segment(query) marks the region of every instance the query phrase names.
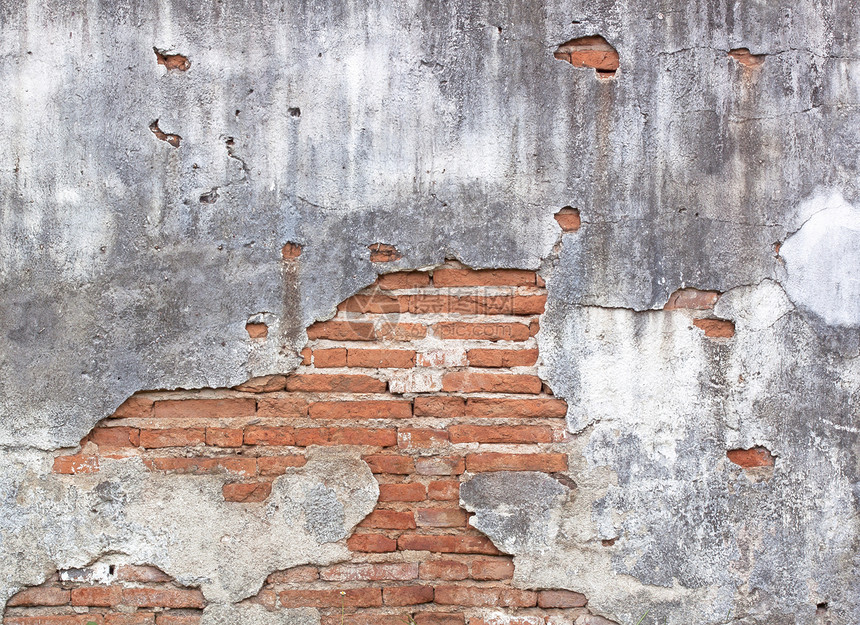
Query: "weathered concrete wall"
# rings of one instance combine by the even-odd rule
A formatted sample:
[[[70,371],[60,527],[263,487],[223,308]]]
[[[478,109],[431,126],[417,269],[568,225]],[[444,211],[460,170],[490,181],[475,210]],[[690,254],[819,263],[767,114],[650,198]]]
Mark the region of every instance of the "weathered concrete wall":
[[[5,330],[0,337],[0,598],[41,582],[58,568],[87,564],[117,550],[140,564],[167,566],[169,545],[154,536],[170,520],[152,503],[176,497],[202,513],[213,495],[192,475],[168,488],[139,472],[115,498],[104,476],[86,484],[49,475],[59,449],[72,453],[82,437],[137,390],[232,387],[252,377],[290,371],[300,363],[306,328],[376,278],[378,272],[433,267],[453,257],[473,267],[539,269],[547,281],[548,307],[540,322],[541,376],[568,405],[570,477],[579,488],[564,501],[510,472],[498,472],[493,483],[461,492],[462,502],[494,544],[515,556],[515,583],[524,588],[563,588],[588,595],[590,611],[627,625],[648,609],[654,622],[860,623],[856,569],[860,360],[860,230],[857,151],[860,14],[852,3],[668,2],[392,2],[22,2],[0,1],[0,138],[0,314]],[[660,309],[683,286],[722,293],[711,316],[735,323],[733,337],[705,337],[691,312]],[[559,44],[598,33],[618,52],[619,67],[611,78],[553,57]],[[186,587],[216,585],[225,555],[178,539],[190,569],[165,571]],[[346,556],[339,531],[328,552],[317,552],[313,529],[251,577],[303,562],[324,564]],[[523,504],[522,488],[534,491],[535,511],[521,537],[495,518]],[[743,469],[727,459],[726,451],[765,447],[775,459],[771,468]],[[153,538],[118,545],[101,534],[144,524],[152,523]],[[207,617],[214,623],[240,618],[228,603],[243,593],[224,590]],[[562,234],[552,215],[566,205],[580,210],[582,229]],[[369,244],[394,244],[401,258],[372,264]],[[267,324],[266,340],[249,338],[248,321]],[[187,56],[188,67],[160,65],[171,52]],[[297,258],[281,257],[288,241],[303,246]],[[292,539],[269,528],[270,547]],[[258,523],[228,515],[223,524]],[[357,472],[350,489],[368,486]],[[323,465],[306,480],[324,479]],[[87,533],[95,513],[98,535]]]

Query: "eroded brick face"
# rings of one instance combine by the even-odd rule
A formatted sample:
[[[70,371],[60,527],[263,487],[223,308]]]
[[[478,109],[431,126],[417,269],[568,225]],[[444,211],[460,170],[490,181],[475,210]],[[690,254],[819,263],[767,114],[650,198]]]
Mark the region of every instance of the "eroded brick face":
[[[315,607],[322,611],[323,623],[339,624],[342,607],[352,623],[400,623],[407,615],[422,623],[481,623],[490,609],[536,621],[585,613],[586,597],[562,589],[514,589],[512,558],[500,552],[486,536],[469,526],[469,514],[459,506],[459,485],[476,473],[495,471],[538,471],[559,476],[568,469],[564,440],[566,403],[554,397],[538,376],[539,357],[535,335],[546,300],[544,282],[533,272],[517,270],[472,270],[450,264],[430,272],[393,273],[340,304],[336,318],[309,327],[303,365],[289,375],[252,380],[233,390],[139,394],[88,434],[80,454],[58,458],[54,470],[63,473],[96,472],[102,457],[142,456],[148,470],[180,474],[217,473],[230,475],[222,492],[227,505],[263,506],[275,478],[302,464],[311,445],[356,447],[380,484],[377,508],[361,522],[346,542],[352,554],[350,561],[323,568],[309,566],[273,573],[254,601],[271,608]]]

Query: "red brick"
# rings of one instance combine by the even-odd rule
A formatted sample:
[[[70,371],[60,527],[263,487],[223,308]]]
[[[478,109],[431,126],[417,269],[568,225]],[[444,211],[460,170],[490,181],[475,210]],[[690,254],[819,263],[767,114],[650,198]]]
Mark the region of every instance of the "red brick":
[[[472,349],[467,351],[467,357],[470,365],[477,367],[489,367],[487,368],[500,367],[531,366],[536,364],[538,356],[538,349],[513,350],[505,349]]]
[[[151,582],[163,582],[172,581],[170,577],[157,568],[152,566],[124,565],[119,565],[116,569],[116,576],[118,580],[146,583]]]
[[[339,341],[373,341],[376,335],[373,323],[367,322],[360,322],[335,320],[333,321],[318,322],[307,328],[307,335],[309,340],[324,339]]]
[[[536,605],[537,599],[537,593],[533,591],[527,591],[510,588],[497,588],[466,586],[436,586],[435,600],[438,605],[453,605],[475,607],[531,607]]]
[[[514,571],[514,564],[510,559],[502,558],[496,558],[492,559],[484,559],[471,561],[471,577],[476,580],[497,580],[512,579]]]
[[[535,272],[511,269],[488,269],[482,270],[460,269],[445,269],[438,269],[433,272],[433,284],[437,287],[482,286],[526,286],[535,285]]]
[[[107,614],[105,618],[105,625],[151,625],[155,623],[155,613],[149,612],[136,612],[131,614],[115,613]]]
[[[285,389],[286,377],[282,375],[272,375],[253,378],[234,388],[238,391],[255,393],[272,392],[281,391]]]
[[[368,400],[366,401],[324,401],[311,404],[309,414],[311,418],[320,419],[382,419],[390,418],[399,419],[412,417],[412,405],[410,401],[390,400]]]
[[[313,590],[285,590],[278,593],[281,605],[286,608],[303,607],[337,608],[341,606],[356,607],[378,607],[382,605],[382,594],[380,588],[357,588],[341,590],[335,589]]]
[[[166,429],[144,429],[140,431],[140,443],[142,447],[152,449],[159,448],[192,446],[205,443],[205,428],[168,428]]]
[[[401,310],[401,303],[399,298],[376,292],[368,294],[358,294],[347,299],[338,305],[338,310],[366,314],[374,313],[372,314],[395,313],[406,312],[405,308]]]
[[[225,501],[249,503],[250,502],[261,502],[266,500],[271,492],[272,486],[270,482],[256,482],[254,483],[230,483],[226,484],[222,487],[222,491]]]
[[[252,458],[184,458],[165,457],[161,458],[150,458],[144,459],[144,464],[152,470],[167,471],[191,474],[203,474],[220,473],[224,471],[248,475],[255,475],[257,466],[256,460]]]
[[[432,602],[434,597],[434,591],[432,587],[428,586],[402,586],[400,587],[387,587],[383,589],[383,600],[385,605],[400,606],[404,606],[417,605]]]
[[[378,338],[385,340],[406,341],[418,340],[426,337],[427,327],[421,324],[415,323],[400,323],[392,325],[387,325],[382,327],[377,334]]]
[[[474,299],[461,298],[452,296],[435,294],[430,295],[426,294],[401,296],[402,307],[414,314],[475,314],[479,311]]]
[[[122,588],[118,586],[93,586],[74,588],[71,591],[71,605],[76,606],[107,607],[118,605],[122,600]]]
[[[441,322],[433,325],[433,330],[436,337],[451,340],[457,339],[462,340],[509,341],[526,341],[529,337],[529,327],[521,323],[480,323],[458,322]]]
[[[287,446],[291,446],[295,444],[293,428],[288,427],[254,426],[250,426],[245,429],[244,438],[244,443],[248,445]]]
[[[487,452],[466,455],[466,467],[471,472],[508,471],[531,471],[554,472],[566,471],[568,467],[566,455],[561,453],[539,454],[512,454]]]
[[[204,599],[201,591],[194,589],[168,589],[146,588],[124,588],[122,592],[122,602],[126,605],[136,607],[190,608],[200,609],[204,608]]]
[[[380,276],[377,283],[380,289],[389,290],[418,288],[430,285],[430,274],[425,272],[400,272]]]
[[[53,472],[59,474],[70,474],[93,473],[99,471],[99,459],[95,456],[74,455],[70,456],[59,456],[54,459]]]
[[[257,417],[290,418],[303,417],[308,414],[308,407],[307,400],[300,396],[294,396],[290,397],[260,397],[258,401]]]
[[[414,398],[414,416],[419,417],[448,418],[455,418],[464,416],[465,410],[465,401],[462,397],[448,396],[420,396]]]
[[[428,497],[433,500],[458,500],[460,483],[459,481],[432,481],[428,486]]]
[[[320,625],[405,625],[409,623],[409,614],[372,614],[352,613],[344,618],[339,611],[331,614],[320,614]]]
[[[100,447],[138,447],[140,443],[139,429],[128,427],[97,427],[91,431],[88,437],[91,441]]]
[[[420,563],[419,576],[422,579],[437,579],[451,581],[456,581],[466,579],[469,573],[469,569],[467,564],[454,560],[431,560]]]
[[[418,526],[425,527],[465,527],[467,517],[464,510],[457,508],[420,508],[415,511],[415,520]]]
[[[563,232],[576,232],[581,226],[581,219],[579,210],[569,207],[564,207],[555,214],[554,217],[561,228]],[[568,62],[572,62],[567,58]]]
[[[399,428],[397,432],[397,445],[402,449],[428,448],[449,443],[449,436],[446,430],[427,428]]]
[[[378,563],[346,564],[329,567],[320,571],[320,578],[329,581],[379,581],[384,580],[405,581],[417,579],[419,575],[419,564],[415,562],[399,562],[395,563]]]
[[[111,417],[114,418],[152,418],[154,401],[146,397],[138,396],[131,396],[124,402],[117,409]]]
[[[347,355],[347,366],[352,367],[381,368],[410,368],[414,366],[415,356],[415,351],[411,350],[377,349],[349,349]]]
[[[284,455],[282,456],[261,457],[257,459],[260,475],[267,476],[281,475],[285,473],[287,468],[303,467],[306,463],[305,456],[297,455]]]
[[[467,443],[471,442],[486,443],[509,443],[513,444],[542,443],[552,442],[553,438],[552,429],[548,426],[507,426],[497,425],[489,426],[453,425],[449,428],[451,443]]]
[[[313,350],[313,365],[318,368],[324,368],[345,367],[347,360],[347,352],[346,348],[333,348],[329,349],[317,349]]]
[[[13,596],[6,602],[7,607],[28,606],[57,606],[64,605],[70,602],[70,591],[54,587],[34,587],[24,589]]]
[[[428,612],[415,615],[414,619],[415,625],[464,625],[465,621],[465,616],[461,613],[452,613]]]
[[[154,418],[205,418],[216,419],[254,416],[256,412],[256,400],[248,398],[224,398],[222,399],[200,399],[166,400],[156,401],[154,405]]]
[[[347,546],[351,551],[379,553],[396,551],[397,546],[396,541],[383,535],[377,534],[353,534],[347,541]]]
[[[283,247],[281,251],[282,255],[282,258],[286,260],[293,259],[300,257],[303,247],[302,245],[294,242],[287,242]]]
[[[415,461],[415,470],[420,475],[455,475],[462,474],[465,470],[465,464],[463,458],[458,456],[453,456],[441,457],[435,456],[431,457],[420,458]]]
[[[397,444],[397,435],[396,430],[383,428],[299,428],[294,431],[295,444],[301,447],[313,445],[351,445],[389,447]]]
[[[200,625],[202,618],[202,613],[198,614],[173,614],[169,612],[163,612],[156,615],[156,625]]]
[[[513,313],[516,315],[532,315],[543,314],[545,311],[547,295],[516,295],[513,299]]]
[[[245,327],[246,331],[248,332],[249,338],[256,339],[266,338],[268,334],[268,326],[264,323],[247,323]]]
[[[744,468],[750,468],[766,466],[774,466],[775,460],[770,451],[763,447],[754,447],[750,449],[742,449],[728,450],[727,455],[728,459],[734,463]]]
[[[309,582],[316,581],[320,576],[319,571],[316,567],[310,566],[299,566],[284,570],[275,572],[269,575],[266,581],[267,584],[294,583]]]
[[[529,323],[529,336],[532,337],[536,336],[540,330],[540,324],[538,320],[534,320]]]
[[[379,484],[379,502],[386,502],[397,501],[406,502],[422,501],[426,499],[426,489],[423,484],[415,483],[409,483],[405,484]]]
[[[306,347],[301,350],[300,354],[302,357],[302,365],[309,366],[312,364],[312,357],[313,353],[311,349]],[[285,387],[285,377],[284,379],[284,389]]]
[[[564,590],[543,590],[538,593],[538,606],[542,608],[573,608],[586,606],[587,601],[585,595],[575,592]]]
[[[703,330],[706,337],[717,338],[730,338],[734,336],[735,332],[735,326],[732,321],[716,319],[696,319],[692,321],[695,326]]]
[[[205,441],[208,446],[212,446],[228,448],[241,447],[243,443],[244,433],[242,429],[224,428],[206,428],[205,435]]]
[[[520,374],[482,373],[470,371],[459,371],[444,374],[442,381],[442,391],[454,392],[473,393],[480,392],[503,393],[540,394],[542,387],[542,382],[538,376]]]
[[[370,261],[374,263],[385,262],[391,262],[402,258],[402,254],[392,245],[378,242],[373,244],[368,247],[370,251]]]
[[[469,625],[544,625],[549,622],[553,625],[559,624],[550,620],[553,617],[545,617],[542,615],[502,615],[498,617],[490,617],[486,620],[478,617],[469,617]],[[570,613],[564,621],[565,625],[570,622],[579,615]],[[589,625],[598,625],[597,621],[589,621]],[[614,624],[614,622],[604,622],[603,625],[607,625]],[[593,617],[601,620],[601,617]]]
[[[428,551],[440,553],[470,553],[490,555],[497,555],[499,552],[488,538],[483,536],[461,535],[438,535],[404,534],[398,538],[397,545],[400,550]]]
[[[506,398],[468,398],[465,409],[465,416],[469,417],[492,418],[561,418],[567,415],[567,403],[562,400],[551,398],[512,399]]]
[[[363,460],[369,465],[373,473],[404,474],[410,474],[415,472],[415,465],[412,458],[405,456],[379,454],[375,455],[363,456]]]
[[[298,375],[290,376],[287,380],[287,390],[293,392],[299,391],[310,392],[370,393],[380,393],[385,392],[387,386],[385,381],[364,375],[342,375],[310,374],[308,375]]]
[[[2,622],[5,625],[86,625],[91,622],[97,625],[104,625],[104,615],[95,613],[87,613],[76,615],[52,615],[30,616],[5,616]]]
[[[358,524],[362,527],[381,529],[414,529],[416,525],[412,511],[399,511],[383,509],[375,509]]]
[[[689,288],[684,289],[680,289],[671,294],[663,310],[689,309],[694,310],[704,310],[713,309],[720,295],[718,291],[706,291]]]

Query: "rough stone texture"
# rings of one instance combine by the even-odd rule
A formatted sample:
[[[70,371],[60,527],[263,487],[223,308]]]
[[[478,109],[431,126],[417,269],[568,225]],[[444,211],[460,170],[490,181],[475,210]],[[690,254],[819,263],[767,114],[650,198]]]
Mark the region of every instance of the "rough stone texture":
[[[0,139],[0,320],[0,600],[62,567],[86,564],[112,548],[135,554],[222,602],[246,596],[273,567],[341,557],[342,546],[316,542],[346,535],[369,504],[314,480],[336,469],[321,461],[280,478],[273,493],[299,498],[266,521],[221,504],[218,476],[159,477],[128,468],[96,476],[52,477],[50,449],[69,448],[136,390],[233,386],[251,377],[286,372],[298,362],[306,327],[384,271],[431,266],[453,256],[475,267],[537,268],[545,262],[550,301],[539,335],[545,380],[570,404],[570,461],[577,492],[550,515],[561,520],[550,560],[500,526],[495,539],[517,551],[516,581],[526,587],[565,587],[588,594],[591,608],[619,622],[634,622],[646,608],[660,622],[716,624],[734,613],[749,623],[817,623],[817,603],[834,622],[860,622],[857,575],[858,403],[860,342],[858,298],[858,11],[853,3],[721,1],[588,3],[563,1],[337,2],[46,2],[1,0],[0,5]],[[686,311],[658,311],[682,286],[723,292],[713,312],[737,326],[733,338],[708,340]],[[610,80],[552,57],[561,42],[598,33],[618,52],[620,67]],[[769,473],[751,473],[726,460],[726,450],[764,446],[777,458]],[[566,205],[579,210],[583,227],[562,237],[553,215]],[[368,245],[393,245],[403,257],[376,268]],[[370,497],[372,480],[360,473],[335,478]],[[504,495],[475,509],[487,519],[508,505]],[[189,60],[186,70],[158,63],[176,53]],[[265,339],[248,336],[248,322],[269,327]],[[756,63],[742,63],[728,51],[746,49]],[[237,536],[264,530],[267,543]],[[260,558],[235,555],[258,544]],[[211,540],[227,530],[236,542]],[[177,508],[193,521],[180,527]]]

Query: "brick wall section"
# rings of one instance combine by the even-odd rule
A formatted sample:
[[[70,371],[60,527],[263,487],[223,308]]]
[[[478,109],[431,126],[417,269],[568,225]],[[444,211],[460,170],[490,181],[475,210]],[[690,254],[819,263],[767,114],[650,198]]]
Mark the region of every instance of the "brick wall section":
[[[538,354],[536,336],[546,299],[545,284],[535,272],[516,270],[475,271],[451,264],[432,271],[381,275],[377,283],[342,303],[333,319],[310,326],[303,364],[291,375],[252,380],[234,390],[138,393],[88,435],[79,454],[56,458],[55,472],[67,474],[98,471],[103,457],[141,456],[149,470],[179,473],[219,473],[229,476],[222,495],[236,505],[259,505],[269,496],[272,479],[305,463],[305,451],[312,445],[349,445],[357,447],[380,483],[379,504],[347,541],[352,561],[326,568],[303,567],[272,574],[255,600],[271,608],[312,606],[322,610],[324,625],[338,625],[342,604],[351,624],[377,623],[402,625],[404,617],[413,616],[417,625],[480,624],[498,611],[529,623],[587,614],[585,596],[559,589],[525,590],[512,587],[513,561],[470,525],[467,512],[459,507],[459,484],[477,472],[526,470],[560,474],[567,470],[565,422],[566,403],[554,397],[537,375]]]

